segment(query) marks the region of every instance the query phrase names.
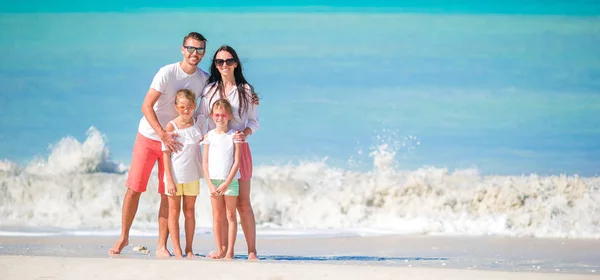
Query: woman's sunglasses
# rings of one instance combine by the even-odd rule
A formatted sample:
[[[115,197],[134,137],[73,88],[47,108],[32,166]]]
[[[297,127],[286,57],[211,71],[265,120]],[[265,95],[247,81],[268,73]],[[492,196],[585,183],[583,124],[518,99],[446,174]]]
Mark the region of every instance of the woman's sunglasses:
[[[224,59],[215,59],[214,61],[216,66],[222,66],[226,63],[228,66],[232,66],[237,61],[233,58],[229,58],[231,59],[222,60]]]

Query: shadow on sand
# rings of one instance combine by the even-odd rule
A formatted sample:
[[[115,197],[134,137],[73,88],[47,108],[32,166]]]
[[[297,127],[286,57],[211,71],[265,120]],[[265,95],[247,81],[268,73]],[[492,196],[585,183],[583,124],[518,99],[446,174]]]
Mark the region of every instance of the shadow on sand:
[[[389,257],[367,256],[354,255],[348,256],[304,256],[282,255],[264,255],[259,257],[260,260],[273,261],[341,261],[364,262],[373,262],[396,261],[444,261],[449,259],[445,257]],[[240,259],[244,260],[247,259],[247,255],[235,255],[235,259]]]

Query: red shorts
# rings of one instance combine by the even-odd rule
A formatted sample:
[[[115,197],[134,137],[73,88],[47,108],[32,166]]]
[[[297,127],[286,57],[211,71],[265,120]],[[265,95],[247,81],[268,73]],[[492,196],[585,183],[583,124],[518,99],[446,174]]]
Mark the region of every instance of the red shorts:
[[[158,193],[164,194],[165,188],[163,178],[164,174],[163,155],[160,141],[150,139],[138,133],[134,144],[131,164],[129,170],[128,178],[125,185],[130,189],[136,192],[144,192],[146,191],[149,178],[155,163],[158,161]]]
[[[252,177],[253,166],[252,165],[252,157],[251,152],[249,146],[247,142],[245,142],[241,144],[241,151],[240,160],[241,158],[240,167],[240,179],[238,180],[250,180]]]

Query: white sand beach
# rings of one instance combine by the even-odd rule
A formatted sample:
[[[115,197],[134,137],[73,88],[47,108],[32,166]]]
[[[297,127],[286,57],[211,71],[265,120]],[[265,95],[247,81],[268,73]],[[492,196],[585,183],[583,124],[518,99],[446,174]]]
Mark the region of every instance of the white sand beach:
[[[114,280],[137,279],[261,279],[269,280],[299,279],[411,279],[415,280],[422,279],[508,279],[566,279],[572,280],[599,279],[597,275],[558,274],[491,271],[456,269],[377,266],[378,265],[362,265],[358,266],[334,264],[280,263],[262,262],[253,263],[241,261],[237,262],[216,261],[162,260],[150,259],[146,260],[121,258],[80,258],[62,257],[0,256],[0,265],[3,269],[0,273],[0,279],[26,279],[99,280],[110,279]]]
[[[491,237],[451,237],[418,235],[380,236],[365,237],[355,236],[330,237],[298,236],[259,236],[260,262],[246,262],[243,236],[239,239],[236,254],[236,259],[232,261],[211,260],[204,257],[213,247],[210,235],[197,235],[194,248],[196,255],[193,260],[157,259],[152,255],[157,240],[153,237],[132,237],[129,245],[119,256],[109,256],[107,252],[116,237],[66,236],[36,237],[0,236],[0,279],[112,279],[182,279],[191,278],[207,279],[387,279],[600,279],[600,240],[583,240]],[[146,246],[150,251],[150,255],[131,250],[137,245]]]

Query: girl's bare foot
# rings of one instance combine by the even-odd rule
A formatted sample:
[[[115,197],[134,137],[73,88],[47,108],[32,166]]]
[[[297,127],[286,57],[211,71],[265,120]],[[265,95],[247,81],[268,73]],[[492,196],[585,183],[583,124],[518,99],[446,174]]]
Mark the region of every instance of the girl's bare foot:
[[[221,251],[211,251],[207,256],[208,258],[215,259],[222,259],[225,255],[225,253]]]

